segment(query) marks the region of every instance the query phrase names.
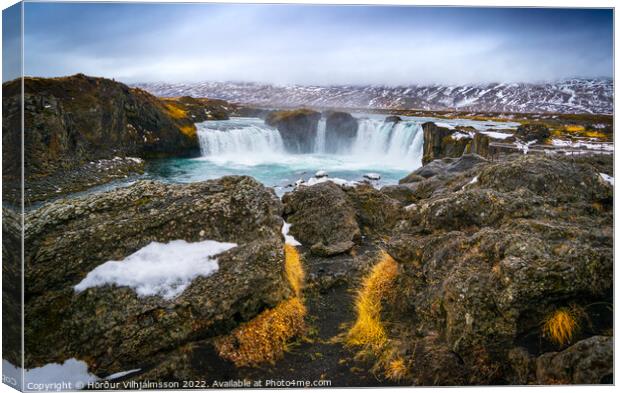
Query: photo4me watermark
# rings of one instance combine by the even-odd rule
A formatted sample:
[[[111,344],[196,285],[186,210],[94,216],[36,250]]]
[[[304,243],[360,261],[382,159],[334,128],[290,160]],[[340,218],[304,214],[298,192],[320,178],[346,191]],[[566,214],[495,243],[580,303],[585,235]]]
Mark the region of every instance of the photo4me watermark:
[[[124,381],[110,381],[106,380],[83,382],[76,382],[64,381],[43,383],[26,381],[25,386],[25,391],[53,391],[58,392],[62,391],[89,390],[132,390],[155,389],[184,389],[219,388],[297,388],[320,387],[328,387],[332,386],[331,380],[325,379],[314,380],[276,379],[252,380],[239,380],[189,381],[136,381],[132,380]]]

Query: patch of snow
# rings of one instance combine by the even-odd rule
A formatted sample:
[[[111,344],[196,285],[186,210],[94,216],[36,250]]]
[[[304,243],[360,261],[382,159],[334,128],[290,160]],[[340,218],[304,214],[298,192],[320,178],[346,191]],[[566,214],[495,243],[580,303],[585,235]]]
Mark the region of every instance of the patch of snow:
[[[591,150],[614,151],[614,147],[613,143],[591,143],[579,141],[573,142],[568,140],[552,139],[552,145],[557,146],[564,147],[579,148],[583,148]]]
[[[614,177],[611,176],[603,173],[599,173],[599,174],[603,180],[604,181],[611,185],[613,188],[614,184]]]
[[[89,382],[94,382],[100,379],[89,372],[86,362],[72,358],[64,361],[62,364],[54,363],[47,364],[41,367],[25,370],[23,388],[30,391],[62,391],[79,390],[86,386]],[[3,359],[3,378],[8,376],[15,379],[18,386],[21,379],[22,369],[11,364],[11,363]]]
[[[328,182],[332,182],[340,186],[349,186],[353,187],[358,185],[358,183],[354,181],[348,181],[344,179],[338,178],[332,178],[324,177],[320,178],[312,177],[305,183],[305,185],[310,186],[321,183]]]
[[[498,132],[488,131],[480,131],[480,133],[490,136],[491,138],[498,139],[505,139],[510,137],[514,135],[512,134]]]
[[[461,190],[465,190],[467,186],[474,184],[478,182],[478,176],[475,176],[473,179],[462,187]]]
[[[158,295],[168,300],[175,298],[183,292],[197,276],[209,276],[218,270],[217,260],[214,256],[237,246],[237,244],[206,240],[193,243],[189,243],[184,240],[175,240],[168,243],[152,242],[121,261],[109,261],[95,268],[78,284],[74,288],[76,292],[81,292],[89,288],[108,285],[127,286],[133,289],[141,297]]]
[[[450,129],[455,129],[455,126],[452,125],[448,123],[440,122],[435,122],[436,126],[441,127],[447,128]]]
[[[285,243],[290,245],[297,246],[301,246],[301,243],[295,239],[292,235],[289,235],[289,231],[292,224],[285,222],[284,223],[281,230],[285,240]]]
[[[411,204],[406,206],[405,209],[407,211],[409,211],[417,208],[417,205],[414,203]]]
[[[516,141],[515,144],[517,148],[517,149],[522,151],[524,155],[528,155],[527,154],[529,150],[529,146],[537,142],[537,140],[532,140],[534,141],[531,141],[524,143],[520,141]]]
[[[134,370],[123,371],[112,374],[106,377],[105,376],[105,380],[112,380],[120,378],[125,376],[131,374],[141,371],[141,369],[132,369]]]
[[[451,135],[451,136],[453,139],[458,140],[465,138],[471,138],[472,136],[471,134],[459,132],[456,132]]]

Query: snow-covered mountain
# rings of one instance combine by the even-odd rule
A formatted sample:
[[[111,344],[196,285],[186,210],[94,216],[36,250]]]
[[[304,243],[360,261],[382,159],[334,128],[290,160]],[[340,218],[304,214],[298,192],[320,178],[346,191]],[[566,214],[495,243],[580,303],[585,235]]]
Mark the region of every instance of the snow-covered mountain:
[[[217,98],[239,103],[268,107],[284,107],[307,106],[322,108],[414,109],[433,110],[458,110],[488,112],[523,112],[594,113],[613,113],[613,80],[606,78],[598,79],[567,79],[552,83],[498,83],[451,86],[441,85],[414,85],[398,87],[376,86],[302,86],[298,85],[284,86],[254,83],[224,82],[178,83],[142,83],[134,85],[159,96],[188,96]]]

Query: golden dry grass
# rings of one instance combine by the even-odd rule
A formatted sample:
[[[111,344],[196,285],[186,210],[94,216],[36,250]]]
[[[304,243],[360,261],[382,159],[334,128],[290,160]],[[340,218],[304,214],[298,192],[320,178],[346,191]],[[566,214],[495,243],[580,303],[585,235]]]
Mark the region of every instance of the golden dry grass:
[[[181,126],[180,129],[183,134],[189,137],[192,137],[196,135],[196,127],[193,125],[184,125],[186,126]]]
[[[187,118],[187,113],[184,109],[179,106],[169,102],[164,104],[166,105],[165,106],[166,110],[171,117],[175,119],[183,119]]]
[[[355,323],[348,332],[346,340],[348,345],[367,347],[375,352],[379,352],[386,343],[388,338],[384,325],[381,319],[382,304],[382,299],[387,295],[392,287],[392,283],[398,272],[398,265],[388,253],[383,252],[378,263],[373,268],[369,274],[363,279],[362,286],[357,295],[355,305],[357,317]]]
[[[225,359],[232,361],[237,367],[256,366],[267,362],[272,363],[282,357],[291,339],[302,336],[306,331],[305,317],[307,313],[302,297],[302,289],[305,278],[305,274],[299,253],[294,246],[285,244],[284,250],[285,256],[285,272],[286,278],[294,293],[294,297],[280,303],[276,307],[264,311],[251,320],[240,325],[229,334],[215,340],[215,346],[220,356]]]
[[[223,358],[233,362],[237,367],[256,366],[266,362],[273,363],[284,355],[288,343],[292,338],[302,335],[305,330],[305,321],[306,309],[300,298],[295,297],[282,302],[274,308],[266,310],[250,321],[242,324],[226,336],[220,338],[215,341],[215,346],[219,354]]]
[[[562,308],[551,313],[545,320],[543,326],[543,334],[551,341],[561,346],[563,346],[571,342],[576,333],[579,329],[578,315],[572,309]]]
[[[389,379],[395,381],[399,381],[403,379],[407,373],[407,368],[404,360],[400,356],[395,359],[391,360],[386,368],[385,372],[385,376]]]
[[[295,247],[289,244],[285,244],[284,248],[285,258],[285,271],[287,280],[297,297],[301,297],[301,291],[305,278],[305,274],[299,253]]]
[[[585,129],[585,127],[581,125],[566,125],[565,128],[566,131],[571,132],[583,132]]]

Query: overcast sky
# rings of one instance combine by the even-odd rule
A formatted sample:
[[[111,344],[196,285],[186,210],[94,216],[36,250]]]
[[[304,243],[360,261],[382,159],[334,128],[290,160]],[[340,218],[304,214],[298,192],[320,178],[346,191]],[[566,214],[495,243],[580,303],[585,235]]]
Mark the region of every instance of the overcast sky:
[[[434,8],[383,6],[244,5],[218,4],[101,4],[25,3],[25,70],[27,75],[56,76],[78,73],[114,78],[127,82],[162,81],[251,81],[284,84],[384,84],[395,85],[429,83],[530,82],[575,77],[612,76],[612,40],[613,16],[611,10],[543,9]]]

